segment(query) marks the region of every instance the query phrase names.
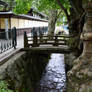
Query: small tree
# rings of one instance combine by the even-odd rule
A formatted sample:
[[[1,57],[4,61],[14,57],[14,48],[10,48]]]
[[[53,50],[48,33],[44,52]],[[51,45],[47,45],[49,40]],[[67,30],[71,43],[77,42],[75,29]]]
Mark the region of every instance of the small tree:
[[[56,1],[57,0],[35,0],[33,3],[33,4],[38,10],[43,12],[47,14],[48,16],[48,24],[49,22],[48,27],[48,35],[52,36],[53,35],[54,35],[55,26],[58,18],[59,18],[59,17],[61,13],[62,12],[63,13],[59,6]],[[70,7],[68,3],[67,5],[68,9]]]
[[[85,18],[85,13],[83,7],[83,2],[89,1],[87,0],[56,0],[61,9],[62,10],[63,10],[66,16],[68,21],[69,31],[70,35],[75,35],[74,38],[74,40],[77,36],[77,38],[75,42],[79,43],[76,45],[77,46],[73,48],[77,48],[75,49],[80,51],[82,49],[78,47],[80,47],[80,35],[83,29],[84,23],[84,18],[85,20],[84,16]],[[66,4],[63,4],[63,1],[67,1],[70,5],[71,6],[69,10],[66,6],[65,8]],[[73,42],[72,44],[74,44]]]

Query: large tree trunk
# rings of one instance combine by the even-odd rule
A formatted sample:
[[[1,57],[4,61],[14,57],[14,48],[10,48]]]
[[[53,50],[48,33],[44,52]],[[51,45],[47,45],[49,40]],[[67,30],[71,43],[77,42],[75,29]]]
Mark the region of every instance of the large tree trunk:
[[[56,21],[57,19],[57,10],[50,10],[49,19],[48,31],[48,35],[51,36],[55,35],[54,34]]]
[[[82,44],[80,40],[80,35],[83,29],[83,25],[85,24],[83,23],[84,22],[84,17],[81,17],[83,15],[83,12],[84,11],[82,7],[82,1],[81,0],[70,0],[70,3],[72,7],[70,11],[69,31],[70,35],[74,35],[74,37],[72,39],[74,39],[75,41],[72,43],[73,48],[75,48],[77,53],[76,53],[78,57],[82,53]],[[82,19],[81,19],[82,18]],[[80,20],[81,20],[81,21]],[[81,44],[80,43],[81,43]],[[75,44],[75,45],[74,45]]]
[[[70,13],[69,15],[68,11],[64,6],[60,0],[57,0],[58,5],[59,5],[64,12],[67,18],[69,29],[70,36],[71,35],[76,35],[72,38],[73,40],[72,44],[70,41],[70,46],[71,44],[73,49],[74,48],[77,50],[75,51],[80,51],[79,49],[79,45],[80,41],[79,43],[80,39],[80,31],[82,31],[83,25],[83,23],[81,27],[80,24],[81,24],[80,21],[81,17],[83,13],[82,2],[82,0],[69,0],[70,2],[71,8]],[[70,40],[71,42],[71,39]],[[78,53],[79,55],[79,52]]]
[[[68,81],[67,88],[67,92],[92,92],[92,2],[91,2],[87,5],[86,10],[86,21],[84,25],[83,31],[81,35],[81,39],[83,40],[84,46],[82,55],[77,59],[74,61],[74,63],[73,67],[68,73]]]

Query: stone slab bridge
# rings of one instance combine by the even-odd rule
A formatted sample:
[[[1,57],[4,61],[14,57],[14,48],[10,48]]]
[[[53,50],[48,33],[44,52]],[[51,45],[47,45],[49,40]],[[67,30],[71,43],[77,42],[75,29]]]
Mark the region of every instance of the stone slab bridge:
[[[71,52],[74,51],[70,49],[68,45],[68,41],[70,37],[69,35],[54,36],[49,36],[43,35],[37,36],[37,35],[36,31],[33,35],[34,36],[29,36],[25,33],[27,32],[24,32],[24,48],[21,50],[28,51],[34,52],[32,51],[36,52],[34,51],[38,52],[42,52],[57,53],[61,53],[65,54],[66,52],[66,54]]]

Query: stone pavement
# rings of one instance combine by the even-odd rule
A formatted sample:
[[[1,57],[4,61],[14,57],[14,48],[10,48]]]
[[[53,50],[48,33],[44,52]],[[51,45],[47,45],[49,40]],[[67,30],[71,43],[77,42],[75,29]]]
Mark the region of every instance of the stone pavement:
[[[0,54],[0,65],[5,62],[1,62],[3,61],[16,53],[22,48],[24,47],[23,35],[20,36],[18,36],[17,39],[17,45],[16,49],[12,48]]]

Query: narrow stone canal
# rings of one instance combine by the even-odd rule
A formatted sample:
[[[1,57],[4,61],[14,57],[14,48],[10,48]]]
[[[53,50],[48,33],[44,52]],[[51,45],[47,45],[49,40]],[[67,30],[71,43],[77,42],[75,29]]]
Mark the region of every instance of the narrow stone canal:
[[[20,92],[65,92],[66,84],[65,66],[64,61],[64,56],[63,54],[55,53],[50,54],[46,53],[38,53],[36,52],[32,53],[28,53],[22,52],[15,55],[15,56],[10,59],[4,64],[0,67],[0,76],[2,75],[3,78],[8,84],[9,89]]]
[[[46,67],[46,68],[45,72],[44,72],[39,84],[39,87],[36,92],[64,92],[65,91],[66,83],[65,67],[64,60],[64,55],[62,54],[53,53],[52,55],[51,53],[51,57]]]

